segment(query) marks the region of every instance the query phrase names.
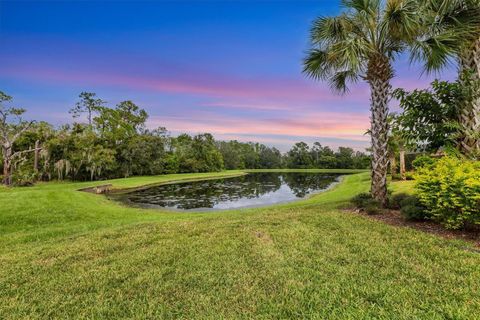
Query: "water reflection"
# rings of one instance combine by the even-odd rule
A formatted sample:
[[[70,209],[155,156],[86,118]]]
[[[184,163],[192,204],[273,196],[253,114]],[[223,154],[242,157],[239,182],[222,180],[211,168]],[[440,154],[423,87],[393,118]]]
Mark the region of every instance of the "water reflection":
[[[325,189],[338,179],[339,175],[307,173],[254,173],[239,177],[162,185],[135,191],[119,196],[119,200],[132,204],[147,207],[162,207],[185,210],[199,209],[208,210],[214,210],[240,208],[258,206],[291,201],[296,199],[303,198],[309,194]]]

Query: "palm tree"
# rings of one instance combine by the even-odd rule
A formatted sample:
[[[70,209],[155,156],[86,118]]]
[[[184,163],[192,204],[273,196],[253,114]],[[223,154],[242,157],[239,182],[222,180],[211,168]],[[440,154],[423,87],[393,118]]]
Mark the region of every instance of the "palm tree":
[[[347,82],[357,82],[360,78],[369,84],[371,93],[371,122],[372,168],[371,193],[374,199],[385,205],[387,201],[387,168],[389,163],[387,146],[388,142],[388,128],[387,117],[389,113],[388,104],[390,97],[391,86],[390,81],[394,75],[392,64],[398,54],[407,49],[411,39],[415,39],[418,35],[419,30],[418,13],[418,2],[411,0],[343,0],[344,12],[335,17],[320,17],[314,23],[311,29],[311,41],[312,47],[304,61],[304,72],[313,79],[329,81],[333,90],[343,93],[347,91]]]
[[[462,149],[468,154],[480,156],[480,92],[479,88],[480,76],[480,23],[477,23],[474,34],[466,37],[459,55],[459,65],[460,79],[465,85],[464,87],[472,89],[468,93],[463,105],[460,120],[461,125],[464,132],[461,144]],[[465,5],[470,12],[474,12],[478,15],[480,8],[480,1],[465,1]]]
[[[459,78],[465,90],[465,98],[459,110],[459,121],[461,129],[461,137],[459,143],[460,150],[465,154],[469,155],[480,154],[480,19],[480,0],[419,0],[422,4],[422,12],[419,16],[422,28],[420,36],[412,48],[414,59],[420,59],[426,62],[426,70],[431,71],[445,65],[452,56],[458,60],[459,68]]]

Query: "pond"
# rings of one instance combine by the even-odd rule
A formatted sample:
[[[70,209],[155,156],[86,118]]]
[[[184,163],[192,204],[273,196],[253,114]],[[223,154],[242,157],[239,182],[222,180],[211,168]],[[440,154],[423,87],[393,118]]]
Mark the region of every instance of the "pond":
[[[339,180],[340,174],[308,173],[251,173],[246,175],[234,177],[188,182],[179,182],[148,187],[118,195],[111,196],[114,200],[119,200],[130,205],[151,208],[167,208],[185,211],[191,210],[200,211],[235,209],[262,206],[293,201],[304,198],[309,195],[323,191]]]

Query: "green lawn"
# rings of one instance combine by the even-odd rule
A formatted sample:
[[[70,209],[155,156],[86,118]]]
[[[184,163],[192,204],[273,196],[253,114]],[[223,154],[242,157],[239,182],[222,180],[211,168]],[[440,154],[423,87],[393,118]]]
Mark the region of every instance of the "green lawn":
[[[77,318],[100,319],[174,319],[237,318],[290,319],[294,318],[345,319],[478,319],[480,312],[480,254],[466,249],[471,245],[458,240],[448,240],[411,229],[394,227],[340,210],[352,195],[368,190],[368,172],[348,175],[333,189],[303,201],[270,207],[235,211],[200,213],[180,213],[124,207],[101,196],[75,191],[93,183],[47,183],[28,188],[0,189],[0,319],[66,319]],[[110,181],[117,189],[174,180],[243,174],[239,171],[210,174],[192,174],[129,178]],[[395,182],[392,189],[408,191],[412,184]]]

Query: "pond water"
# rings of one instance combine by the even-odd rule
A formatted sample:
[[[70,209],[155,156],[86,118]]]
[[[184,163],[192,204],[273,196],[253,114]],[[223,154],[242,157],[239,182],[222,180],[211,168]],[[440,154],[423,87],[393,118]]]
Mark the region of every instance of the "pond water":
[[[149,187],[118,195],[112,197],[130,205],[153,208],[167,208],[179,210],[192,210],[199,211],[233,209],[262,206],[293,201],[324,190],[339,180],[340,175],[336,174],[304,173],[251,173],[243,176],[190,182],[180,182]]]

